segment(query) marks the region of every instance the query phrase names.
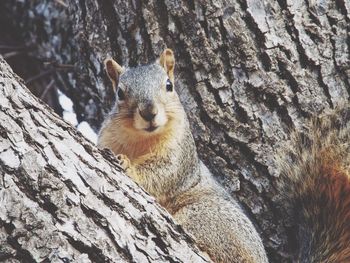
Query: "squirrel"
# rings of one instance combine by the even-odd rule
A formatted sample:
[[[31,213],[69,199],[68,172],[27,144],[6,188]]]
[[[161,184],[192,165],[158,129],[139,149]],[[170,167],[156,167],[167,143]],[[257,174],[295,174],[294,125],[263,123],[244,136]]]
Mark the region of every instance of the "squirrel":
[[[114,154],[127,175],[140,185],[160,203],[186,231],[194,237],[196,243],[201,250],[207,253],[214,262],[264,263],[268,262],[265,250],[261,239],[252,223],[245,214],[240,206],[216,181],[205,165],[198,158],[195,144],[186,114],[175,88],[174,75],[175,59],[172,49],[165,49],[155,63],[132,68],[125,69],[112,59],[106,59],[104,63],[107,74],[112,83],[117,97],[115,105],[101,127],[98,138],[98,147],[103,148],[109,148]]]
[[[294,262],[323,263],[335,262],[340,263],[350,262],[350,106],[343,105],[331,112],[313,118],[306,132],[299,132],[295,131],[291,133],[291,142],[281,150],[278,156],[278,162],[281,173],[277,185],[282,197],[279,202],[290,212],[287,213],[296,231],[291,231],[297,235],[292,240],[297,240],[297,249],[294,255]]]

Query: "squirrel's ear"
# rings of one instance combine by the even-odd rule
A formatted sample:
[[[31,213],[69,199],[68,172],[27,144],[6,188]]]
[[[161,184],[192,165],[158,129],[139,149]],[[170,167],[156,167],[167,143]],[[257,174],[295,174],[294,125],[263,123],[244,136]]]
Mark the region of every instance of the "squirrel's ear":
[[[124,70],[117,62],[110,58],[109,58],[104,61],[105,69],[107,73],[108,76],[112,82],[115,89],[117,87],[119,79],[119,77],[123,72]]]
[[[171,82],[174,83],[174,75],[175,59],[173,51],[170,49],[165,49],[162,53],[159,61],[161,65],[166,71]]]

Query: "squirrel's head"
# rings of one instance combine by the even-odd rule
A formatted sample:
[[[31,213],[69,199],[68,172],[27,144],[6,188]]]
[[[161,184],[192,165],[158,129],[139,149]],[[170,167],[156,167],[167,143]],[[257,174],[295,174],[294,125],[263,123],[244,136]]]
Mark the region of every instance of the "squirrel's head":
[[[116,111],[114,120],[119,122],[120,125],[133,131],[141,133],[144,135],[150,135],[157,134],[163,131],[180,117],[182,107],[177,94],[174,88],[174,73],[175,59],[172,50],[166,49],[161,55],[158,62],[153,64],[125,69],[112,59],[106,59],[105,62],[106,71],[113,84],[114,89],[116,93]]]

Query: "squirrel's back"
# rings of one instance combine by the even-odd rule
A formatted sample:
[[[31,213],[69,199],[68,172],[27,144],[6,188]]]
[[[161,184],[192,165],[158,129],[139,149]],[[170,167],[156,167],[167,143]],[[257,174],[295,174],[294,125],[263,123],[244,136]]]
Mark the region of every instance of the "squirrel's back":
[[[201,179],[198,184],[189,191],[192,202],[187,202],[187,204],[176,211],[173,215],[177,222],[184,226],[185,229],[196,237],[198,246],[203,250],[207,252],[212,260],[217,263],[266,263],[268,261],[264,247],[260,237],[249,218],[243,212],[239,204],[232,198],[228,194],[215,180],[205,165],[201,161]]]
[[[283,152],[281,164],[282,170],[280,185],[284,204],[288,203],[292,205],[292,221],[296,222],[297,232],[298,252],[295,259],[299,262],[350,262],[350,107],[348,106],[337,110],[330,114],[315,118],[306,133],[293,133],[292,138],[292,146]]]

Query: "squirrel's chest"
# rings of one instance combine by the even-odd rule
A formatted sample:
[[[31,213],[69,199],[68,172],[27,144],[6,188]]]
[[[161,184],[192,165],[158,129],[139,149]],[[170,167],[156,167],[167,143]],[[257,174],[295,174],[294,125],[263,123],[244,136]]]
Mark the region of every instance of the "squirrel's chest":
[[[112,147],[110,147],[114,154],[123,154],[127,156],[132,163],[142,163],[148,159],[152,156],[159,156],[166,155],[169,149],[166,142],[145,140],[143,142],[142,140],[135,143],[120,143],[116,142]]]

